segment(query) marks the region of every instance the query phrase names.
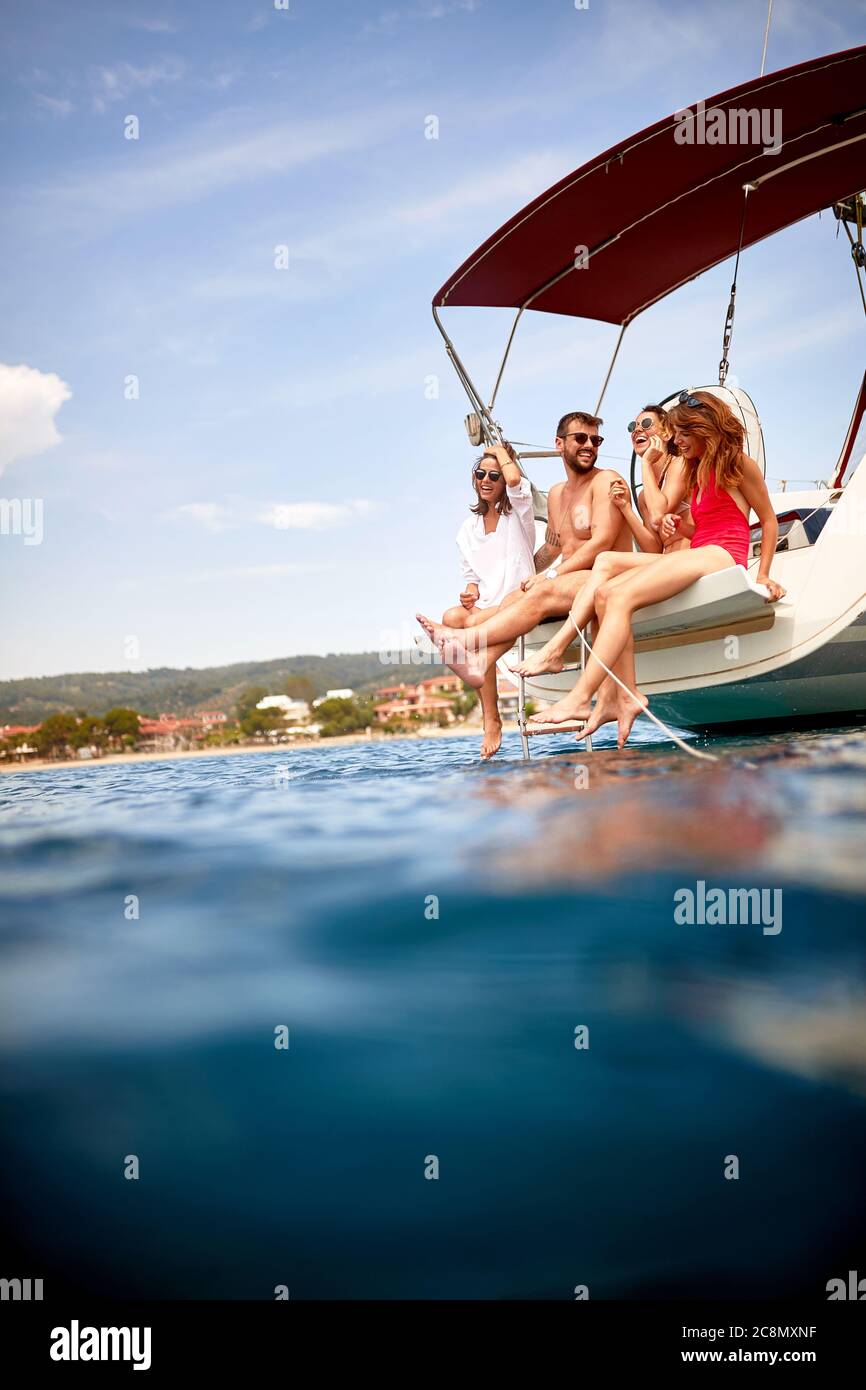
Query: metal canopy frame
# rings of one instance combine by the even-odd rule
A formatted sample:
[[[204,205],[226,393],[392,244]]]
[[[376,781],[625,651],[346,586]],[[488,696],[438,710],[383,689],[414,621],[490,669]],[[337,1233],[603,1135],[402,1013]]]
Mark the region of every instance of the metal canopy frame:
[[[474,410],[478,414],[487,443],[503,443],[502,429],[493,417],[492,413],[514,340],[519,322],[524,311],[529,305],[528,301],[518,309],[509,334],[489,402],[485,406],[482,394],[470,376],[440,318],[436,304],[432,306],[434,322],[443,339],[446,352]],[[631,319],[621,325],[612,356],[593,413],[598,414],[614,369],[625,332]],[[554,452],[536,451],[529,454],[518,454],[518,457],[552,457]],[[536,294],[548,287],[544,286]]]
[[[660,208],[651,209],[592,248],[582,248],[581,256],[552,274],[517,306],[488,403],[467,370],[441,320],[438,309],[444,307],[458,280],[434,300],[432,307],[434,321],[443,339],[446,351],[480,424],[481,436],[488,445],[505,442],[503,432],[493,413],[518,327],[525,310],[554,286],[619,240],[624,233],[636,229],[651,216],[670,209],[692,190],[686,189],[676,193]],[[781,174],[844,148],[866,141],[866,132],[856,134],[844,140],[836,140],[797,156],[796,145],[819,132],[831,132],[864,114],[866,107],[860,107],[823,117],[813,126],[797,133],[788,144],[786,160],[765,173],[745,168],[754,161],[750,158],[709,178],[707,184],[742,169],[745,178],[741,186],[744,195],[734,272],[723,337],[723,354],[719,369],[719,384],[723,386],[728,366],[728,351],[732,334],[738,265],[744,246],[745,226],[749,197]],[[685,275],[631,310],[620,323],[615,345],[599,394],[594,413],[598,414],[608,388],[627,327],[640,314],[660,300],[731,257],[732,251]],[[856,431],[866,408],[866,379],[864,375],[854,413],[836,471],[837,486],[848,465]],[[524,759],[529,757],[525,710],[525,684],[522,676],[519,680],[519,722]],[[831,55],[823,61],[825,65],[860,54],[862,49],[843,55]],[[556,456],[546,451],[517,453],[518,458]],[[770,80],[763,77],[769,22],[769,13],[761,75],[762,84],[771,85]],[[722,100],[745,92],[742,87],[715,100]],[[586,644],[581,640],[581,667],[585,664]],[[813,214],[808,212],[791,219],[790,225]],[[654,129],[635,138],[641,141],[656,133]],[[787,79],[788,73],[773,75],[773,82]],[[579,179],[589,172],[585,167],[572,177]],[[623,148],[609,157],[623,160]],[[468,265],[461,268],[460,280],[470,271]],[[519,638],[519,652],[523,657],[524,639]],[[858,221],[858,243],[862,252],[860,225]],[[757,241],[762,240],[773,231],[760,234]],[[593,747],[590,737],[585,740],[587,748]]]

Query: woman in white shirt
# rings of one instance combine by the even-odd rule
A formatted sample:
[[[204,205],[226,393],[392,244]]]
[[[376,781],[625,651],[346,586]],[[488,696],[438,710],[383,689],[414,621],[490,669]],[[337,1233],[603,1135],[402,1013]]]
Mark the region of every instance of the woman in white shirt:
[[[534,573],[535,527],[530,483],[521,473],[510,445],[500,445],[489,448],[473,467],[473,484],[478,499],[456,537],[464,583],[459,605],[446,611],[442,620],[447,626],[463,628],[474,626],[488,618],[508,594],[520,590],[522,582]],[[501,744],[502,726],[498,707],[496,666],[492,665],[480,691],[483,719],[482,759],[488,759],[497,752]]]

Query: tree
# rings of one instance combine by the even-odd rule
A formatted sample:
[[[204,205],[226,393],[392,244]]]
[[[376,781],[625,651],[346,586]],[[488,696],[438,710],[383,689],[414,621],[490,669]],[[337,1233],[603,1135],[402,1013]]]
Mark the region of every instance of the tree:
[[[333,698],[324,701],[316,707],[316,721],[320,726],[321,737],[330,737],[353,732],[369,727],[373,721],[373,710],[370,701],[344,698]]]
[[[140,732],[140,717],[135,710],[120,706],[110,709],[101,719],[110,740],[115,741],[127,739],[136,740]]]
[[[102,747],[108,740],[108,734],[103,722],[99,717],[85,714],[76,720],[76,726],[69,740],[72,747],[76,749],[92,745]]]
[[[303,675],[289,677],[284,684],[284,692],[289,698],[310,703],[315,698],[316,688],[311,679]]]
[[[40,753],[49,756],[64,752],[74,739],[78,728],[75,716],[68,714],[54,714],[45,719],[34,735],[34,743]]]
[[[239,726],[242,733],[247,736],[251,736],[284,727],[285,722],[283,712],[278,708],[259,710],[254,707],[239,720]]]
[[[470,688],[467,688],[458,695],[450,696],[453,712],[457,718],[463,718],[467,715],[475,708],[479,701],[478,691]]]
[[[245,719],[256,712],[256,705],[269,694],[268,688],[260,686],[249,686],[244,689],[238,697],[236,703],[236,713],[239,724],[243,724]]]

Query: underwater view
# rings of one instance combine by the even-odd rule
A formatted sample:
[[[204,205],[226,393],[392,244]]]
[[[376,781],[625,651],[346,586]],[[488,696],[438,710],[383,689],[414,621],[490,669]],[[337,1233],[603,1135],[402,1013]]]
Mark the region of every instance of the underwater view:
[[[44,1276],[47,1288],[139,1299],[333,1298],[617,1299],[823,1296],[828,1279],[845,1274],[866,1234],[861,1181],[866,1161],[866,734],[848,730],[707,741],[719,763],[695,763],[642,720],[621,756],[603,733],[590,760],[572,740],[536,738],[528,765],[511,733],[497,764],[479,765],[473,738],[252,753],[236,757],[8,774],[0,784],[0,909],[2,913],[2,1153],[6,1265]]]

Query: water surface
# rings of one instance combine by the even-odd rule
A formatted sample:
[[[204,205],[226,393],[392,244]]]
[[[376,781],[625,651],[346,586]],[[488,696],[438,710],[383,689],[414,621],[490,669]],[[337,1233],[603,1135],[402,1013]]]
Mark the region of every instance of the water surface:
[[[698,764],[645,728],[622,756],[599,739],[591,755],[569,740],[536,739],[528,767],[512,734],[495,764],[479,765],[476,738],[438,739],[10,774],[0,779],[3,1158],[8,1275],[46,1277],[46,1295],[65,1286],[120,1296],[270,1298],[284,1284],[294,1297],[570,1297],[582,1283],[593,1297],[823,1295],[826,1281],[866,1262],[862,1175],[866,1166],[866,736],[855,730],[712,742],[718,764]],[[674,894],[705,885],[780,891],[781,927],[677,923]],[[129,1155],[139,1159],[138,1180],[123,1177]],[[273,1046],[280,1026],[289,1029],[289,1049]],[[575,1029],[588,1029],[588,1047],[575,1048]]]

